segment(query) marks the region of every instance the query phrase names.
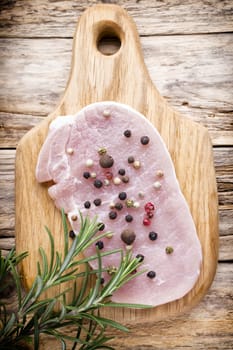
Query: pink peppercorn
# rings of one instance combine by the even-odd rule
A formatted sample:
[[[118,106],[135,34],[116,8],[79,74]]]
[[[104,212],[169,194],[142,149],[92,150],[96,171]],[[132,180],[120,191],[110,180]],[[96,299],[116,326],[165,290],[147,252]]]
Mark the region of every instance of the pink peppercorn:
[[[155,208],[154,204],[152,202],[148,202],[146,203],[144,208],[146,212],[149,212],[154,210]]]
[[[152,223],[151,222],[149,218],[144,218],[143,220],[143,224],[144,226],[148,226]]]

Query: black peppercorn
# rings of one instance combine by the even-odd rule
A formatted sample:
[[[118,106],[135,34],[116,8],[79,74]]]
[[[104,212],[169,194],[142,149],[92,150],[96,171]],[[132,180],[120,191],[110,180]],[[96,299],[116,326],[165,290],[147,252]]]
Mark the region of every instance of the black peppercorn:
[[[93,201],[93,202],[95,205],[96,206],[100,206],[101,204],[101,199],[98,198]]]
[[[156,274],[154,271],[149,271],[147,274],[148,277],[152,279],[155,278]]]
[[[128,158],[128,162],[129,164],[134,163],[134,159],[135,160],[133,156],[129,156]]]
[[[100,250],[104,248],[104,244],[103,241],[97,241],[95,244]]]
[[[69,231],[69,237],[73,239],[74,239],[76,235],[75,234],[73,230]]]
[[[91,202],[89,201],[85,201],[84,206],[87,210],[88,209],[91,207]]]
[[[125,192],[121,192],[121,194],[120,192],[118,196],[120,200],[125,200],[127,197],[127,193]]]
[[[121,237],[122,241],[128,245],[130,245],[135,241],[136,237],[135,233],[133,233],[135,232],[129,229],[124,230],[121,234]]]
[[[155,241],[157,239],[158,235],[156,232],[152,231],[149,233],[149,239],[153,241]]]
[[[97,188],[101,188],[103,184],[104,183],[100,180],[96,179],[94,182],[94,186]]]
[[[86,179],[90,178],[90,172],[87,172],[87,171],[83,173],[83,177]]]
[[[112,210],[109,214],[109,218],[112,220],[116,219],[117,215],[117,212],[113,211]]]
[[[148,136],[142,136],[140,140],[142,145],[147,145],[148,144],[150,140]]]
[[[140,260],[138,261],[141,262],[144,260],[144,255],[140,254],[138,254],[137,253],[136,258]]]
[[[131,131],[127,129],[127,130],[124,131],[124,136],[128,138],[131,137]]]
[[[121,203],[116,203],[115,205],[115,209],[120,210],[124,207],[123,206]]]
[[[119,169],[118,174],[122,176],[126,175],[125,174],[125,169]]]
[[[126,223],[127,222],[132,222],[133,220],[133,216],[129,214],[125,216]]]
[[[99,231],[102,231],[106,228],[105,227],[104,223],[99,223],[98,226]]]

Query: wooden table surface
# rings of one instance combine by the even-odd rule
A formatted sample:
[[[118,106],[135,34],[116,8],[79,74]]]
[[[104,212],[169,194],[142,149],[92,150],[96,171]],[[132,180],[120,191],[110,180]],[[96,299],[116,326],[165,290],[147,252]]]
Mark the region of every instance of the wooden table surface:
[[[116,3],[125,8],[135,21],[139,32],[145,60],[152,80],[161,93],[173,107],[185,116],[206,126],[212,139],[219,198],[219,225],[220,243],[218,267],[214,282],[206,295],[200,303],[188,313],[152,324],[130,324],[131,333],[127,334],[119,333],[112,344],[117,349],[134,349],[138,350],[155,349],[233,349],[233,1],[167,0],[160,1],[148,0],[91,1],[91,0],[72,1],[20,0],[1,1],[0,6],[0,159],[0,248],[4,253],[15,245],[14,232],[14,171],[15,149],[20,138],[31,128],[53,111],[63,93],[69,74],[71,56],[72,38],[78,18],[86,8],[98,3]]]

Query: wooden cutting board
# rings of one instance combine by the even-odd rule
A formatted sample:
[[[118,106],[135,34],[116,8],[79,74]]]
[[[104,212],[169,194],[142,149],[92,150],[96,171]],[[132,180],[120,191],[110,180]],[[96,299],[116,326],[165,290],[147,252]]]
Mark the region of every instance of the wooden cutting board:
[[[150,78],[144,62],[136,27],[134,23],[125,10],[115,5],[97,5],[84,12],[78,23],[73,42],[73,53],[71,71],[64,95],[56,109],[41,123],[25,135],[17,147],[16,160],[16,244],[18,252],[29,251],[30,255],[22,264],[22,270],[26,285],[30,286],[36,274],[36,263],[39,258],[38,248],[42,246],[49,255],[49,242],[43,226],[48,226],[54,234],[56,249],[63,251],[63,240],[60,213],[55,207],[47,192],[48,186],[37,183],[35,176],[35,170],[38,154],[47,134],[50,122],[59,115],[75,114],[83,107],[91,103],[99,101],[110,100],[127,104],[143,114],[155,125],[165,142],[173,160],[180,185],[190,207],[202,247],[204,259],[199,279],[194,288],[182,299],[148,310],[137,310],[109,309],[104,311],[105,315],[121,321],[146,321],[157,320],[186,310],[197,303],[208,289],[214,277],[216,269],[218,252],[218,213],[216,180],[213,162],[212,147],[208,133],[204,127],[182,117],[169,106],[159,93]],[[101,38],[117,37],[120,48],[115,54],[107,55],[98,50]]]

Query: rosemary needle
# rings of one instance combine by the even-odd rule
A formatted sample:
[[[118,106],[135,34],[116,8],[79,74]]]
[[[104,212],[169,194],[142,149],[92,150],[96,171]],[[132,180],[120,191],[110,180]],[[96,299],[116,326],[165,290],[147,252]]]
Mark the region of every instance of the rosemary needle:
[[[65,241],[63,253],[55,251],[54,240],[51,231],[46,227],[50,242],[50,256],[40,247],[41,262],[37,262],[37,275],[30,289],[24,296],[21,292],[21,277],[16,267],[29,253],[23,253],[17,256],[13,248],[5,258],[0,254],[0,295],[4,295],[6,277],[10,274],[17,293],[17,306],[15,311],[9,315],[4,304],[0,302],[0,350],[9,349],[25,349],[28,343],[31,349],[39,350],[41,334],[48,334],[61,342],[61,349],[66,349],[67,340],[74,342],[72,350],[78,349],[83,350],[104,348],[114,349],[106,344],[111,338],[106,335],[106,327],[112,327],[123,331],[127,331],[126,327],[117,322],[100,316],[100,309],[105,306],[119,306],[139,308],[149,307],[144,305],[110,303],[109,296],[128,281],[144,271],[135,274],[131,273],[136,270],[140,264],[140,259],[133,258],[131,253],[124,254],[119,248],[102,254],[97,247],[96,255],[79,260],[75,259],[81,253],[92,244],[109,234],[109,232],[96,235],[99,225],[97,217],[92,220],[88,217],[84,218],[80,213],[81,226],[79,235],[75,237],[70,247],[69,244],[69,233],[65,213],[61,211]],[[115,272],[105,286],[101,285],[102,274],[103,270],[101,257],[121,252],[121,261]],[[45,291],[69,281],[73,281],[72,290],[66,290],[50,298],[45,299],[41,297]],[[75,335],[68,336],[64,328],[71,325],[78,327]],[[98,263],[98,269],[91,270],[88,263],[95,259]],[[93,275],[97,275],[95,283],[89,290],[89,282]],[[81,273],[79,268],[81,264],[87,267]],[[68,303],[69,298],[71,291],[74,295]],[[54,308],[58,302],[61,309]],[[78,280],[79,290],[77,287]]]

